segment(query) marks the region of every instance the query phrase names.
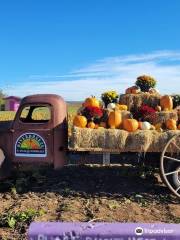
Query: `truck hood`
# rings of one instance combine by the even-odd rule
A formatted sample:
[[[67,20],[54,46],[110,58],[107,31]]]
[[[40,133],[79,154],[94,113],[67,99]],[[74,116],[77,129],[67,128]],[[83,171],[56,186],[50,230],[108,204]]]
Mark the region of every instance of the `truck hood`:
[[[0,121],[0,131],[2,132],[3,131],[7,131],[11,129],[13,121]]]

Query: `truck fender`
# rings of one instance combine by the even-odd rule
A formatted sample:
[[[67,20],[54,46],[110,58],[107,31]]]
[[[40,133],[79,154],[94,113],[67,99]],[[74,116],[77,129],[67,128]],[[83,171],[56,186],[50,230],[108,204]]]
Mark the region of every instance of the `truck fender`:
[[[0,167],[1,167],[5,159],[5,157],[4,153],[2,149],[0,149]]]

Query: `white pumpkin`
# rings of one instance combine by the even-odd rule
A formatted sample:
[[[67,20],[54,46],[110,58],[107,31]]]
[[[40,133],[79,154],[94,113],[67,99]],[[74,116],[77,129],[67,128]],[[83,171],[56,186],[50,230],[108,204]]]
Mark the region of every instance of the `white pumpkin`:
[[[140,126],[141,130],[150,130],[152,126],[149,122],[145,121],[146,122],[141,122],[141,128]]]
[[[108,111],[109,110],[112,110],[116,108],[116,104],[114,103],[109,103],[107,106]]]

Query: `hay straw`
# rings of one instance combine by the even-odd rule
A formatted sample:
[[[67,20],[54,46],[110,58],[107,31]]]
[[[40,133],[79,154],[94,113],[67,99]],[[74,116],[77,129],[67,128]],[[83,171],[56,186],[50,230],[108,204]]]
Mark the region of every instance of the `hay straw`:
[[[146,104],[152,107],[157,107],[155,106],[160,105],[160,97],[162,97],[158,94],[141,93],[139,94],[124,94],[120,95],[120,97],[119,102],[128,106],[128,110],[130,111],[134,109],[135,110],[137,110],[142,104]]]
[[[180,130],[172,131],[168,131],[160,133],[154,130],[139,130],[135,132],[131,133],[124,130],[116,129],[104,129],[102,128],[98,129],[80,128],[74,127],[72,133],[69,146],[71,150],[80,151],[95,151],[124,152],[162,152],[162,151],[169,140],[175,135],[180,134]]]

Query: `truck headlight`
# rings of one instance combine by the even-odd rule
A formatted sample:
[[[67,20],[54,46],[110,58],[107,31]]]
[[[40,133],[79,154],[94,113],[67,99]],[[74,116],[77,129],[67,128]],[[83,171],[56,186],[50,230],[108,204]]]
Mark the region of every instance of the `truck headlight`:
[[[3,163],[5,159],[5,157],[4,153],[2,149],[0,149],[0,168]]]

